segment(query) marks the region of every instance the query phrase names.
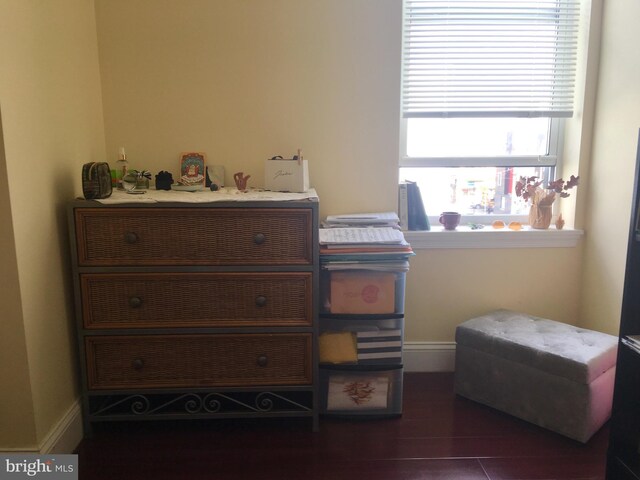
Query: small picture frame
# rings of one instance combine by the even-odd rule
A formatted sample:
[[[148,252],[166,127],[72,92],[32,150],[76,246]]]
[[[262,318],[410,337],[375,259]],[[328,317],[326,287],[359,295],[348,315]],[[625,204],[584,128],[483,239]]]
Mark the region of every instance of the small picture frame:
[[[180,177],[178,181],[179,184],[189,187],[199,187],[204,188],[206,176],[205,166],[206,162],[206,157],[204,153],[200,152],[188,152],[180,154]]]

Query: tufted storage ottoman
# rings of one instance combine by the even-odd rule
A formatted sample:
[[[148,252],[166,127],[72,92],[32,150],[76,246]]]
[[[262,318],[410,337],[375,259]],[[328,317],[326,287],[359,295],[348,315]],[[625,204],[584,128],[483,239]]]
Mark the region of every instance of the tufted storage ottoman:
[[[581,442],[586,442],[609,418],[611,410],[618,338],[613,336],[507,310],[500,310],[463,322],[456,330],[456,354],[455,393],[513,415]]]

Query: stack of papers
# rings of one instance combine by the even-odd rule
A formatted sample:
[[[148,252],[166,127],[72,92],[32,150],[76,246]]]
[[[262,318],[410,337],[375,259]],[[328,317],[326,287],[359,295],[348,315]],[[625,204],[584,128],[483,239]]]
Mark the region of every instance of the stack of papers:
[[[408,244],[405,240],[402,232],[390,227],[381,227],[379,228],[339,228],[321,229],[319,233],[320,244],[325,245],[329,248],[340,247],[383,247],[388,245],[395,246]]]
[[[370,272],[389,272],[398,274],[409,270],[408,257],[415,255],[409,243],[405,240],[403,232],[393,226],[373,226],[368,224],[373,221],[396,223],[398,218],[395,213],[381,213],[379,214],[366,214],[327,216],[327,222],[333,224],[333,228],[323,228],[319,230],[320,255],[321,268],[326,271],[353,271],[364,270]],[[339,226],[341,222],[361,222],[359,226]]]
[[[321,250],[321,254],[327,254],[331,255],[340,254],[368,254],[377,255],[392,254],[397,256],[399,254],[403,255],[412,254],[410,244],[406,241],[402,232],[391,227],[373,227],[365,228],[351,227],[349,228],[336,228],[320,229],[319,234],[319,241]]]
[[[399,229],[399,216],[394,212],[383,212],[381,213],[364,213],[354,214],[332,215],[328,216],[323,224],[323,228],[357,227],[369,227],[373,226],[378,227],[390,227]]]

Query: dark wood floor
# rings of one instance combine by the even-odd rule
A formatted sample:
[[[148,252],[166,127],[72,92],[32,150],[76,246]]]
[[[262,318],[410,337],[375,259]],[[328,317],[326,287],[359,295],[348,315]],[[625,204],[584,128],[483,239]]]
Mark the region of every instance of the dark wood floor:
[[[167,423],[135,423],[99,425],[91,439],[84,439],[78,449],[80,479],[168,479],[257,480],[278,479],[377,480],[440,479],[463,480],[474,479],[603,480],[609,429],[606,425],[585,445],[579,443],[454,395],[452,374],[405,373],[403,415],[394,419],[354,420],[323,418],[318,433],[311,432],[309,420],[218,421]]]

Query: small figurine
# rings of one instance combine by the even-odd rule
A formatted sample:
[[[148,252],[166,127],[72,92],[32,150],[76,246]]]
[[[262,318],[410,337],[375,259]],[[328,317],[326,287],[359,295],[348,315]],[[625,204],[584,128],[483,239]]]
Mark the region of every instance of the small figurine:
[[[562,230],[565,224],[565,222],[563,218],[562,219],[562,214],[560,213],[557,220],[555,224],[557,230]]]
[[[156,190],[171,190],[171,186],[173,182],[172,174],[167,171],[160,171],[155,177]]]
[[[247,182],[250,177],[250,175],[243,176],[243,172],[238,172],[234,174],[234,180],[239,191],[246,191],[247,189]]]

